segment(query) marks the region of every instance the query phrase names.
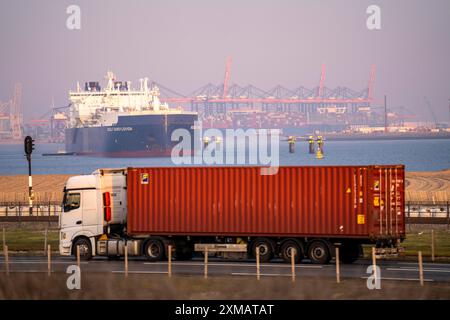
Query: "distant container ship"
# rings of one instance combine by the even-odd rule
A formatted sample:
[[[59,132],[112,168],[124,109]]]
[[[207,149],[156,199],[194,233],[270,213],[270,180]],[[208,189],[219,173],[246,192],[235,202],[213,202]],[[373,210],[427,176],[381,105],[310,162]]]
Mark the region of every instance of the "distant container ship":
[[[81,155],[95,155],[115,157],[135,157],[170,156],[172,147],[178,142],[171,141],[171,135],[174,130],[181,128],[188,130],[193,137],[194,122],[198,120],[198,113],[171,108],[165,103],[161,103],[159,90],[157,86],[148,87],[148,78],[140,79],[140,89],[136,90],[131,88],[131,82],[116,81],[113,72],[107,72],[107,86],[102,90],[98,82],[86,82],[83,91],[78,83],[77,90],[69,92],[70,105],[69,120],[69,125],[65,132],[65,148],[67,153],[75,153]]]

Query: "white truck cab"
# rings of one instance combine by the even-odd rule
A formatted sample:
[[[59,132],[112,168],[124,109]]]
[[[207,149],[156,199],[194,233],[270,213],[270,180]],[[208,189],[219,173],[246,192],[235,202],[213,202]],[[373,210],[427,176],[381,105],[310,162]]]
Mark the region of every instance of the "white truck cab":
[[[67,181],[64,189],[63,208],[59,221],[60,227],[60,243],[59,248],[60,254],[65,256],[72,255],[76,253],[74,249],[79,245],[80,255],[88,259],[97,254],[97,240],[103,235],[114,233],[114,232],[121,233],[126,224],[126,169],[100,169],[95,171],[90,175],[85,175],[70,177]]]

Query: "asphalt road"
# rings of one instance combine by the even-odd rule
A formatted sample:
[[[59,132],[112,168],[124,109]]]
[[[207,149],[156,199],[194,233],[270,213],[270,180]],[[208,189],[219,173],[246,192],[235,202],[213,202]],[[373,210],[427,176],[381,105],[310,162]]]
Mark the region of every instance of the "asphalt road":
[[[254,260],[226,260],[214,258],[209,258],[208,269],[208,274],[212,276],[230,276],[234,277],[247,276],[256,276],[256,264]],[[378,260],[377,264],[381,269],[381,279],[395,281],[419,281],[419,271],[418,264],[414,262],[392,261],[384,261]],[[22,272],[34,273],[47,272],[47,258],[35,256],[9,257],[9,268],[11,273]],[[89,261],[81,261],[81,272],[98,273],[124,273],[124,260],[110,260],[98,257]],[[129,258],[129,274],[167,274],[168,262],[149,262],[142,258]],[[312,264],[307,261],[296,265],[296,276],[301,278],[309,276],[336,277],[336,269],[335,264],[321,265]],[[440,263],[423,263],[424,280],[428,282],[450,282],[450,264]],[[172,261],[172,273],[183,275],[204,275],[204,261],[198,257],[190,261]],[[358,278],[363,279],[368,277],[372,274],[367,273],[367,267],[371,265],[371,260],[360,260],[350,265],[340,264],[340,274],[342,279],[349,278]],[[260,263],[260,277],[291,277],[291,265],[275,260],[269,263]],[[52,272],[65,273],[68,266],[77,263],[72,257],[58,257],[52,259]],[[4,256],[0,258],[1,273],[5,272]]]

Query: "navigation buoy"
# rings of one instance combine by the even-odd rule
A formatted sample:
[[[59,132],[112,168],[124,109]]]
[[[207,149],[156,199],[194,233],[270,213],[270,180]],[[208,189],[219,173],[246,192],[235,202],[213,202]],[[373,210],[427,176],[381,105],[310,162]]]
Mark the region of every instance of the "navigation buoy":
[[[288,140],[289,148],[289,153],[295,153],[295,146],[296,138],[293,136],[289,136]]]
[[[318,151],[319,149],[322,154],[324,153],[324,147],[323,149],[324,143],[324,141],[322,136],[318,136],[317,140],[318,146]]]
[[[314,138],[313,136],[309,136],[309,142],[308,140],[309,146],[309,152],[310,154],[314,154],[315,153],[315,149]]]
[[[215,141],[217,145],[221,145],[220,144],[222,141],[221,137],[217,136],[216,138],[215,136]]]
[[[324,156],[323,155],[323,154],[320,149],[318,149],[316,154],[316,158],[320,160],[321,158],[322,160]]]
[[[209,144],[210,140],[209,137],[205,136],[203,139],[203,145],[205,149]]]

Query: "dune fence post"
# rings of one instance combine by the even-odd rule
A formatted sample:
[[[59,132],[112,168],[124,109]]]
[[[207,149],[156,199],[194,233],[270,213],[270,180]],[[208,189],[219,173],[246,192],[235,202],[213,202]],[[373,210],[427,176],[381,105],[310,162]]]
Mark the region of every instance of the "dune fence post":
[[[124,250],[124,259],[125,267],[124,265],[125,269],[125,276],[127,279],[128,275],[128,245],[127,241],[125,241]]]
[[[6,244],[3,249],[4,251],[4,255],[5,271],[7,276],[9,276],[9,260],[8,247]]]
[[[172,245],[168,245],[168,277],[171,278],[172,276]]]
[[[79,269],[80,267],[80,247],[78,244],[76,247],[76,253],[77,265]]]
[[[204,279],[207,279],[208,277],[208,250],[207,246],[205,246],[204,255]]]
[[[260,250],[259,246],[257,247],[256,248],[256,272],[257,280],[260,280]]]
[[[435,260],[435,238],[434,229],[432,229],[431,232],[431,259],[433,263]]]
[[[293,248],[291,248],[291,280],[294,284],[296,280],[295,266],[295,262],[296,250]]]
[[[418,255],[419,271],[419,275],[420,285],[422,286],[424,285],[423,270],[422,251],[418,251]]]
[[[47,249],[47,258],[48,272],[48,276],[51,276],[51,246],[52,245],[48,244]]]
[[[45,229],[44,244],[44,257],[46,254],[47,249],[48,237],[48,228]]]
[[[336,271],[336,279],[337,283],[340,283],[340,269],[339,252],[339,246],[336,246],[335,249],[335,253]]]
[[[375,247],[372,247],[372,258],[373,272],[375,280],[376,283],[378,279],[378,276],[376,266],[376,258]]]

